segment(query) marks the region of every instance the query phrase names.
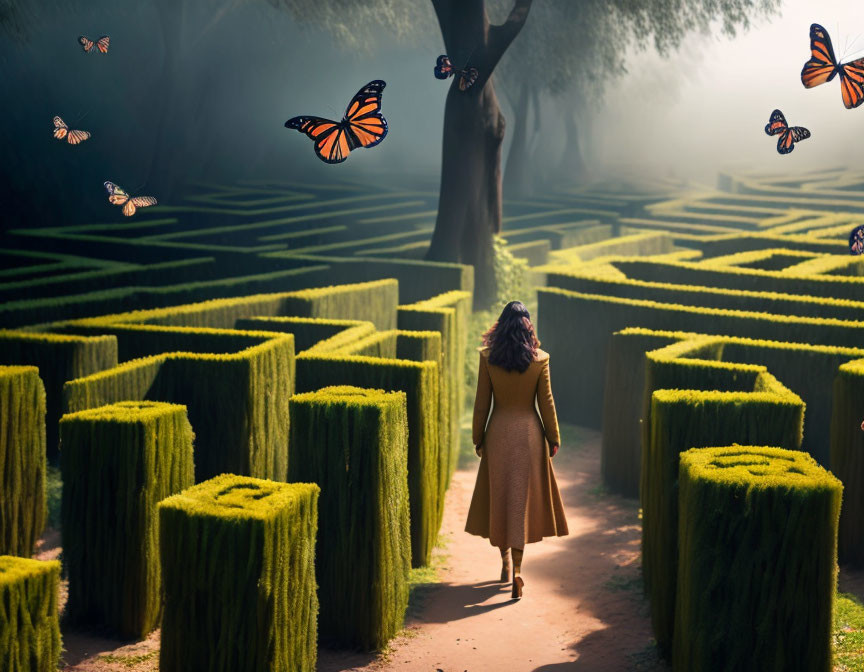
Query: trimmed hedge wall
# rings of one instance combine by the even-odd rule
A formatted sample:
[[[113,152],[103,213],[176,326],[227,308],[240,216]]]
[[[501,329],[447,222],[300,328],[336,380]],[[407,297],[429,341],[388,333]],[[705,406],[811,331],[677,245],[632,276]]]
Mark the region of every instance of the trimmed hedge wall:
[[[840,366],[834,383],[833,406],[830,433],[830,467],[834,474],[843,482],[845,490],[839,523],[839,558],[842,563],[858,567],[864,566],[864,432],[861,427],[864,417],[864,358]]]
[[[554,378],[553,389],[560,415],[565,421],[596,428],[600,427],[608,345],[611,334],[627,327],[638,326],[653,329],[699,331],[711,320],[712,332],[756,339],[784,340],[855,348],[864,342],[864,322],[856,322],[704,308],[580,293],[554,288],[539,288],[538,293],[538,331],[546,349],[557,360],[560,373]]]
[[[69,595],[65,613],[70,622],[99,625],[124,638],[142,638],[159,625],[161,614],[161,596],[157,502],[192,485],[194,481],[193,434],[184,406],[154,402],[121,402],[68,415],[61,418],[62,522],[63,559],[69,580]]]
[[[697,262],[677,261],[650,261],[631,260],[613,263],[628,277],[637,280],[684,285],[703,286],[750,291],[756,291],[851,300],[860,300],[864,293],[864,282],[863,278],[826,275],[792,276],[780,271],[767,271],[756,269],[730,268],[710,268]]]
[[[0,668],[5,672],[55,672],[58,668],[61,649],[61,638],[58,615],[58,599],[60,572],[60,561],[46,562],[11,556],[0,556]]]
[[[190,670],[272,671],[292,670],[314,672],[317,656],[317,600],[314,562],[317,527],[319,486],[303,483],[288,484],[228,474],[224,474],[164,500],[159,504],[159,530],[164,604],[159,667],[162,672],[186,672]]]
[[[234,324],[235,329],[255,331],[274,331],[294,334],[295,350],[298,354],[307,350],[322,341],[330,338],[353,327],[363,326],[367,333],[373,333],[376,329],[371,322],[359,320],[331,319],[295,317],[259,317],[253,318],[238,319]]]
[[[680,462],[678,579],[672,668],[692,672],[727,670],[739,672],[832,672],[833,613],[837,580],[837,529],[843,485],[805,453],[776,448],[734,446],[692,449],[682,453]]]
[[[288,401],[293,391],[293,337],[289,334],[268,333],[263,343],[232,354],[170,353],[131,361],[94,375],[68,382],[63,389],[65,410],[74,412],[122,401],[163,401],[185,405],[196,434],[195,474],[197,482],[228,471],[284,481],[287,471]]]
[[[46,390],[46,445],[48,458],[52,460],[56,459],[59,440],[58,423],[63,413],[62,388],[66,381],[86,376],[116,366],[118,362],[118,346],[116,338],[112,336],[87,337],[0,330],[0,365],[30,365],[38,368]]]
[[[684,389],[659,389],[652,394],[649,442],[643,450],[641,501],[643,513],[642,563],[645,586],[650,598],[652,625],[656,640],[663,651],[668,650],[672,643],[677,572],[678,524],[678,470],[680,454],[690,448],[741,442],[756,445],[775,445],[794,450],[801,445],[804,405],[801,400],[765,372],[755,376],[752,392],[701,391]],[[698,380],[703,379],[698,371],[683,369],[682,375]],[[732,383],[734,371],[728,370],[728,380]]]
[[[594,267],[547,274],[547,284],[576,292],[685,305],[729,310],[759,312],[806,317],[859,321],[864,320],[864,300],[851,301],[822,297],[800,296],[773,292],[736,290],[721,288],[654,282],[612,277],[608,273],[602,274],[596,272]],[[864,299],[864,287],[862,287],[861,299]]]
[[[446,463],[440,448],[439,395],[439,367],[436,361],[409,361],[401,359],[385,359],[353,355],[317,354],[306,352],[297,357],[297,392],[308,392],[335,385],[349,385],[405,392],[406,396],[408,424],[408,483],[410,512],[412,568],[428,565],[437,536],[443,508],[440,471]]]
[[[685,332],[655,331],[638,328],[629,328],[613,334],[610,341],[607,374],[605,379],[601,465],[604,482],[613,490],[627,496],[637,496],[641,456],[641,435],[646,414],[643,395],[645,380],[645,353],[681,341],[692,342],[693,354],[687,354],[690,346],[681,351],[671,350],[654,353],[677,357],[693,356],[727,362],[765,366],[780,377],[786,386],[801,397],[805,404],[804,437],[801,449],[809,453],[824,466],[829,466],[829,442],[832,406],[837,404],[833,390],[836,372],[843,363],[864,357],[864,349],[845,348],[705,335]]]
[[[316,392],[296,395],[290,401],[291,423],[294,428],[290,436],[288,481],[313,482],[322,487],[319,503],[319,533],[315,555],[320,607],[319,622],[320,637],[340,645],[368,650],[383,648],[402,626],[408,599],[408,575],[411,559],[408,485],[407,481],[408,433],[405,393],[343,386],[325,388]]]
[[[46,469],[45,392],[36,367],[12,367],[0,366],[0,554],[29,557],[33,552],[35,543],[44,528],[46,512],[45,477]]]

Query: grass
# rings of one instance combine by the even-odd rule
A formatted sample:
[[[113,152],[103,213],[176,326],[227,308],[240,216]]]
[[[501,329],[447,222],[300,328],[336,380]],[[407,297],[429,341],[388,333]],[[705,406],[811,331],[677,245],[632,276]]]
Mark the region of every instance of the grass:
[[[156,650],[144,654],[132,655],[127,656],[114,654],[104,654],[99,656],[98,660],[105,663],[118,664],[124,667],[131,669],[143,663],[156,659],[160,652]]]
[[[836,600],[834,631],[832,639],[835,656],[834,665],[834,672],[864,672],[864,606],[858,598],[853,595],[839,592]]]
[[[60,469],[52,465],[48,465],[46,473],[46,481],[45,485],[46,493],[46,526],[50,528],[59,529],[60,525],[61,507],[62,481]]]

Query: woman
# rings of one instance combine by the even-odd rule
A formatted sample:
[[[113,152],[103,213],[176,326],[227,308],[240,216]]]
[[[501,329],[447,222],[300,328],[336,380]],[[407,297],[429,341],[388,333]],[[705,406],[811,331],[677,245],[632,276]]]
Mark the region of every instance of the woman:
[[[524,584],[521,569],[524,545],[542,540],[545,536],[563,536],[569,533],[551,462],[560,444],[556,413],[550,385],[549,355],[541,349],[527,310],[521,302],[514,301],[507,304],[496,323],[483,336],[473,420],[473,443],[481,460],[466,526],[466,532],[487,538],[500,549],[502,561],[501,582],[510,579],[510,552],[512,548],[512,598],[521,598]],[[535,407],[535,396],[540,410],[539,418]],[[489,418],[493,395],[495,402]]]

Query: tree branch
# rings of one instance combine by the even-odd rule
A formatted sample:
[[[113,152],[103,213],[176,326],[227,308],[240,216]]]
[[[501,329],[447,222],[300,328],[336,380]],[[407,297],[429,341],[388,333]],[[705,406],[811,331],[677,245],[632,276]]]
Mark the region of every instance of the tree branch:
[[[534,0],[516,0],[507,19],[501,24],[489,27],[489,33],[487,51],[488,65],[491,71],[509,47],[524,25]]]
[[[450,17],[452,13],[452,0],[432,0],[433,7],[435,11],[438,20],[442,35],[445,40],[449,29]]]

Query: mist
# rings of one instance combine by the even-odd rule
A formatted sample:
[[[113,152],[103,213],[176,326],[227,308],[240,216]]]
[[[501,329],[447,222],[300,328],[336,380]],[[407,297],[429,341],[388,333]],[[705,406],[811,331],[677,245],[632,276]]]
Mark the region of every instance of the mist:
[[[27,5],[26,31],[0,41],[0,95],[4,101],[0,131],[4,170],[0,193],[10,224],[33,226],[102,220],[116,216],[104,197],[103,181],[112,180],[132,192],[179,201],[184,183],[253,180],[324,182],[334,180],[359,181],[382,188],[438,188],[444,107],[448,84],[432,77],[433,64],[443,48],[435,21],[422,30],[429,37],[416,44],[401,44],[386,29],[363,51],[341,48],[330,32],[295,22],[289,14],[261,1],[209,3],[191,0],[179,3],[167,26],[154,3],[73,2],[61,4],[44,0]],[[611,82],[580,128],[589,174],[582,179],[617,173],[622,168],[713,184],[718,170],[804,171],[857,163],[864,111],[844,109],[837,80],[809,91],[800,84],[800,70],[808,55],[810,22],[821,22],[831,34],[838,57],[864,51],[864,17],[853,0],[822,3],[817,11],[802,0],[787,0],[775,16],[732,38],[715,32],[686,36],[681,51],[664,60],[652,51],[622,50],[629,74]],[[283,126],[288,117],[311,114],[340,120],[351,95],[373,78],[387,81],[382,107],[391,132],[379,147],[354,153],[342,165],[325,165],[315,157],[310,139]],[[546,94],[532,167],[542,188],[563,151],[553,110],[565,102]],[[763,129],[774,108],[782,109],[790,124],[807,126],[813,135],[788,156],[780,156]],[[91,131],[92,138],[76,148],[52,139],[52,117],[59,114],[71,127]],[[78,35],[112,37],[109,54],[84,54],[77,42]],[[503,153],[505,162],[514,112],[508,107],[508,81],[495,79],[509,127]],[[171,74],[183,85],[173,92],[164,85]],[[575,176],[555,174],[557,185],[575,181]],[[528,48],[517,40],[512,49]]]

